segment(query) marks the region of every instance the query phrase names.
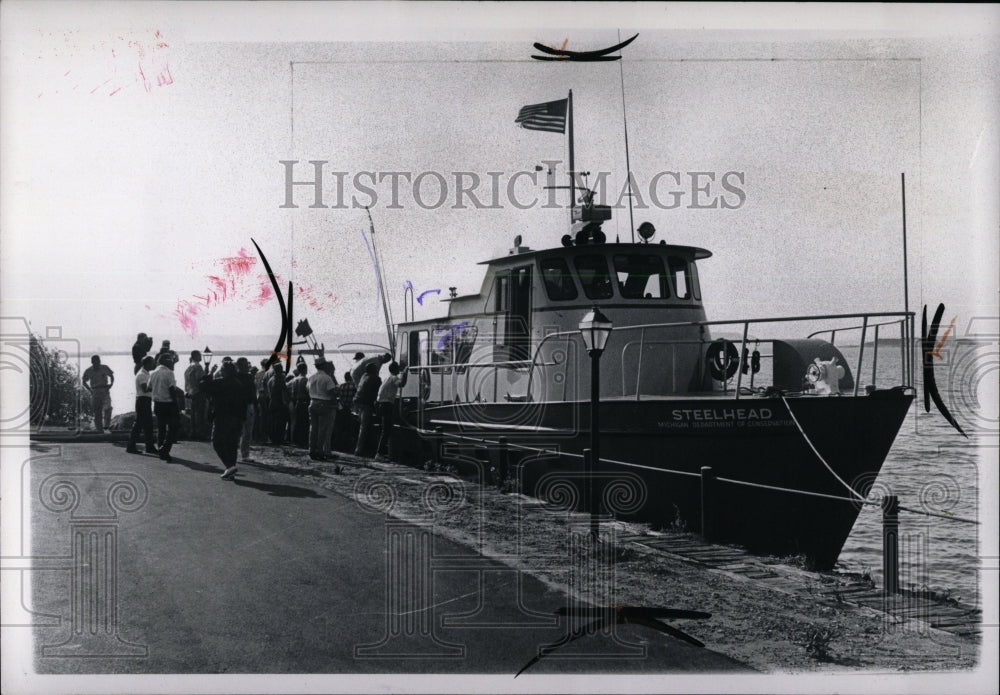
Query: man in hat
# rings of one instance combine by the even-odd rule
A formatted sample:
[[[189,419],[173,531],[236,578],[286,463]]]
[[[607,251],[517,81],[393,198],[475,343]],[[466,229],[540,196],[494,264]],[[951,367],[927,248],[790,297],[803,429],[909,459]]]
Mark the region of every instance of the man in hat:
[[[333,458],[331,453],[332,435],[335,421],[337,402],[337,386],[332,363],[321,356],[315,360],[316,372],[308,378],[308,387],[309,403],[308,410],[310,422],[309,437],[309,457],[314,460],[328,460]]]
[[[309,445],[310,412],[310,394],[308,386],[307,365],[304,361],[296,364],[295,375],[289,383],[288,390],[290,399],[289,408],[289,415],[291,442],[298,447],[305,447]]]
[[[284,444],[285,433],[288,419],[288,395],[286,387],[284,370],[280,362],[276,360],[266,378],[266,385],[268,396],[268,424],[271,443],[277,446]]]
[[[179,360],[179,355],[169,346],[171,345],[170,340],[163,340],[159,351],[156,356],[157,364],[160,364],[160,357],[165,354],[167,354],[175,366]]]
[[[200,381],[205,375],[205,370],[201,363],[202,359],[200,351],[194,350],[190,353],[189,364],[184,373],[184,386],[186,397],[188,401],[188,410],[191,421],[191,434],[193,439],[202,439],[206,433],[206,396],[200,387]]]

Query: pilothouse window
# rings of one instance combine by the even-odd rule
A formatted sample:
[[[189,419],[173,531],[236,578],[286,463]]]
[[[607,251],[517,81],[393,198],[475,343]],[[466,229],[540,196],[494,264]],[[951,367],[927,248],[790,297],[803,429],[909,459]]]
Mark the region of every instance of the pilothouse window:
[[[664,264],[662,258],[656,255],[634,254],[615,255],[613,260],[620,291],[624,298],[635,299],[657,299],[669,297],[668,278],[664,270]]]
[[[586,295],[589,299],[605,299],[613,297],[613,291],[605,258],[601,255],[589,254],[575,257],[575,266]]]
[[[546,291],[549,299],[556,301],[577,299],[578,292],[566,260],[560,257],[540,260],[540,268]]]
[[[669,257],[668,263],[671,280],[674,289],[675,295],[678,299],[689,299],[691,296],[691,275],[688,269],[688,264],[683,258],[675,257]]]

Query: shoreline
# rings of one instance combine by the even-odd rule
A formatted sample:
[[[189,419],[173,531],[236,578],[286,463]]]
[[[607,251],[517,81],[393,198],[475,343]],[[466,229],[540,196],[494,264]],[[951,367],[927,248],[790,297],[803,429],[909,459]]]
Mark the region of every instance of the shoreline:
[[[596,549],[589,543],[589,514],[556,510],[542,501],[465,480],[445,470],[423,470],[392,463],[382,463],[341,453],[334,462],[311,462],[306,451],[290,447],[252,446],[250,464],[315,478],[315,484],[396,519],[431,528],[434,532],[527,573],[583,602],[612,597],[611,602],[708,611],[712,618],[676,624],[711,648],[762,672],[849,672],[868,669],[887,672],[969,670],[979,665],[981,654],[980,616],[955,602],[915,593],[900,594],[885,602],[870,577],[830,572],[810,572],[788,563],[788,559],[752,556],[735,547],[704,544],[697,535],[679,530],[651,531],[647,524],[602,519],[601,542]],[[597,554],[609,561],[605,569],[612,572],[612,590],[597,598],[573,570],[594,562]],[[935,621],[958,626],[950,631],[931,626]],[[714,567],[705,557],[721,558]]]

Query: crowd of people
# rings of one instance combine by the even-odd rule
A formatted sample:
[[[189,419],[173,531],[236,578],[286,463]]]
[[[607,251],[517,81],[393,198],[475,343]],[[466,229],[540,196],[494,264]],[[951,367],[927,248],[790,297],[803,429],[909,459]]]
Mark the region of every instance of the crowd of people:
[[[333,363],[320,354],[315,360],[312,375],[302,355],[289,375],[276,354],[262,360],[259,369],[244,358],[225,357],[220,364],[210,366],[197,349],[191,352],[180,387],[174,370],[180,358],[165,339],[156,355],[151,355],[153,338],[140,332],[132,349],[135,378],[135,419],[126,450],[139,455],[139,441],[143,441],[144,451],[170,463],[172,447],[180,435],[180,413],[188,413],[190,440],[210,440],[224,467],[223,479],[234,477],[238,461],[250,462],[250,444],[307,448],[311,459],[319,461],[335,460],[337,451],[389,461],[400,391],[406,385],[407,367],[396,363],[388,353],[368,357],[360,351],[354,355],[352,368],[338,381]],[[111,412],[110,390],[114,383],[114,373],[94,354],[91,367],[82,374],[83,387],[91,393],[97,431],[109,431]],[[375,421],[381,422],[381,436],[374,442]],[[380,368],[387,364],[388,375],[383,381]]]

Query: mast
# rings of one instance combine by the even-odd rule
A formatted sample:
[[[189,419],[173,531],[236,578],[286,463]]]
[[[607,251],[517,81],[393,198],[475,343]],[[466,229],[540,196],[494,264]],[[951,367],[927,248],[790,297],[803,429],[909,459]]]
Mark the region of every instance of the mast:
[[[571,203],[570,212],[570,225],[573,225],[573,214],[575,210],[575,174],[574,151],[573,112],[573,104],[572,91],[570,88],[567,101],[568,149],[570,188]]]
[[[382,274],[380,261],[375,239],[375,233],[373,221],[369,208],[366,206],[365,208],[369,218],[372,248],[377,280],[384,314],[388,339],[388,344],[393,357],[395,357],[395,339],[392,329],[392,321],[390,317],[385,285]]]
[[[904,286],[904,311],[906,315],[905,321],[909,335],[909,341],[907,341],[907,359],[910,363],[909,375],[911,386],[913,382],[912,355],[913,330],[909,315],[908,278],[907,241],[906,215],[905,192],[905,173],[901,173],[902,207],[903,254]]]
[[[635,232],[633,208],[632,178],[631,173],[629,151],[626,108],[622,60],[619,60],[622,101],[624,132],[624,138],[626,153],[626,161],[630,222],[631,238],[631,242],[635,244]],[[618,30],[618,36],[619,44],[621,41],[620,30]],[[621,49],[619,49],[619,56],[622,55]]]
[[[293,333],[293,284],[290,280],[288,288],[287,315],[286,334],[286,374],[290,374],[292,369]]]

